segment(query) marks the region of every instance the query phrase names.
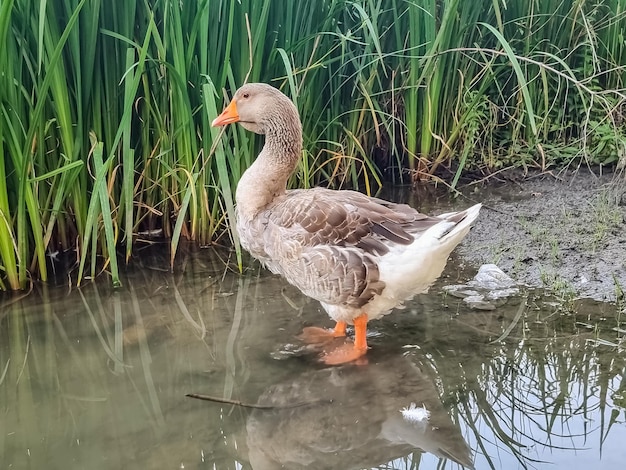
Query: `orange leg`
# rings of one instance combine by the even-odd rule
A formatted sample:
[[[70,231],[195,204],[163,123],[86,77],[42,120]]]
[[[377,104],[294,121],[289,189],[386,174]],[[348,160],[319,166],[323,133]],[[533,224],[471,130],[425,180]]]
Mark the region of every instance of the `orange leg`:
[[[362,314],[354,319],[355,333],[354,345],[346,344],[340,346],[329,352],[322,357],[323,362],[329,365],[338,365],[354,361],[360,358],[366,354],[367,348],[366,334],[368,318],[366,314]]]
[[[345,321],[337,321],[335,326],[333,330],[333,336],[336,337],[342,337],[346,336],[346,327],[347,325]]]
[[[355,337],[354,348],[365,351],[367,348],[366,336],[368,319],[366,314],[362,314],[354,319],[355,333]]]

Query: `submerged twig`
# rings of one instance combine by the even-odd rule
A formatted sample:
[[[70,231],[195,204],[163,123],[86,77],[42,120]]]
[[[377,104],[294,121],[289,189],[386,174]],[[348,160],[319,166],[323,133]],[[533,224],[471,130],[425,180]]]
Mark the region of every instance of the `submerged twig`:
[[[7,373],[11,358],[9,357],[7,361],[3,371],[1,375],[0,376],[0,385],[3,383]]]
[[[273,409],[288,409],[300,407],[324,402],[331,403],[333,400],[318,400],[310,402],[298,402],[293,404],[279,405],[266,405],[246,403],[241,401],[195,393],[189,393],[184,396],[188,397],[217,403],[221,403],[239,406],[247,408],[268,410]]]
[[[16,382],[16,386],[19,382],[26,366],[27,361],[29,352],[31,339],[30,334],[27,337],[26,345],[26,349],[24,354],[24,358],[22,366],[18,374]]]
[[[511,323],[501,335],[495,340],[490,342],[490,344],[498,343],[508,337],[508,336],[515,326],[516,326],[525,310],[528,297],[528,294],[523,298],[515,317]]]

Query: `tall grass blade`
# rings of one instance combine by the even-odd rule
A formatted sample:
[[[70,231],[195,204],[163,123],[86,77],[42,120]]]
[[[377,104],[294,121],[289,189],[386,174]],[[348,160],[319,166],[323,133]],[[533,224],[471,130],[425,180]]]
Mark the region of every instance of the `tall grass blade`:
[[[517,57],[509,43],[498,30],[491,25],[486,23],[478,23],[488,29],[497,39],[500,44],[505,51],[518,80],[518,84],[524,100],[528,122],[531,128],[533,137],[537,137],[538,133],[533,102],[530,96],[527,80],[518,60]]]
[[[234,200],[231,188],[231,182],[226,161],[226,154],[223,146],[219,139],[220,129],[211,128],[211,135],[215,150],[215,156],[221,194],[226,207],[226,214],[228,218],[229,234],[236,251],[237,264],[240,271],[242,270],[242,258],[241,247],[238,236],[234,226],[236,220],[234,204]],[[205,102],[205,108],[207,113],[212,116],[216,116],[219,114],[215,100],[216,91],[213,82],[209,82],[203,85],[203,95]]]

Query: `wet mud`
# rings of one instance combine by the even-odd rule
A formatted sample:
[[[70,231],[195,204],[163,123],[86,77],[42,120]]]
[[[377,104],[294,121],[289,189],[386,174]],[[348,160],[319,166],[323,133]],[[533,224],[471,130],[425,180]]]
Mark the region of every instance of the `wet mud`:
[[[544,287],[563,297],[590,297],[598,300],[613,301],[621,297],[626,286],[626,231],[623,226],[626,219],[626,199],[621,194],[621,188],[625,185],[623,175],[600,175],[583,170],[556,177],[552,175],[537,175],[500,184],[492,184],[466,197],[486,204],[472,231],[456,252],[468,263],[477,267],[485,263],[494,263],[520,283],[535,287]]]

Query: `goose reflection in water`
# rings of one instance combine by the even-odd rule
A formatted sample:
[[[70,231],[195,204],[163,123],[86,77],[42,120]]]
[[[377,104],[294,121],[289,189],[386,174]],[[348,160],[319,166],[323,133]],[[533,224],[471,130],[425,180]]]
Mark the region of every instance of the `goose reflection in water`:
[[[270,408],[254,410],[247,419],[246,427],[249,462],[254,470],[269,470],[281,468],[298,469],[356,469],[376,467],[404,457],[409,457],[411,468],[418,468],[421,453],[426,452],[468,468],[472,468],[471,454],[458,425],[453,422],[441,402],[432,378],[414,358],[399,356],[360,366],[305,371],[295,379],[271,386],[258,400],[258,404]],[[306,404],[294,407],[295,402]]]

